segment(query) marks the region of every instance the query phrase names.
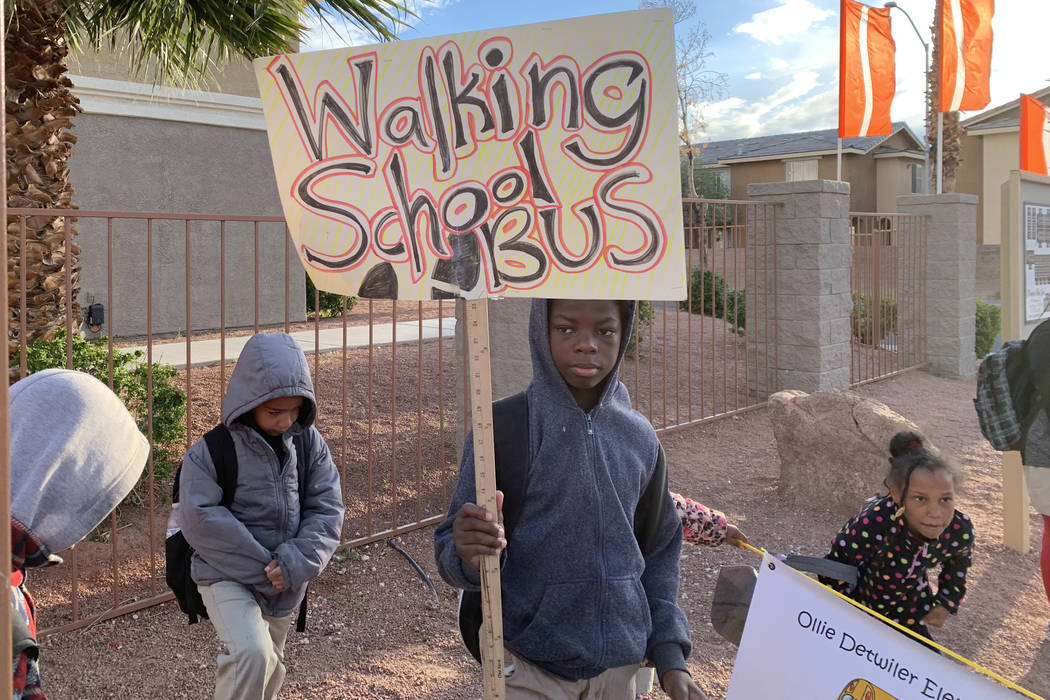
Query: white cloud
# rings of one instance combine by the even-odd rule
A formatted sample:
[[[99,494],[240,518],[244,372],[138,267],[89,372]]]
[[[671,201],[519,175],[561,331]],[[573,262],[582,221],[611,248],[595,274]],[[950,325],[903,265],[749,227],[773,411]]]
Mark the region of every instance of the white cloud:
[[[304,41],[301,50],[310,51],[374,44],[376,40],[373,36],[361,28],[349,23],[338,23],[333,27],[322,24],[315,17],[311,17],[306,41]],[[405,18],[409,25],[414,25],[422,21],[426,15],[438,12],[456,4],[460,0],[409,0],[403,4],[416,16],[409,16]]]
[[[778,70],[778,71],[786,69],[788,66],[788,62],[781,58],[777,57],[773,57],[770,61],[771,66],[774,70]]]
[[[779,0],[780,6],[760,12],[752,16],[751,21],[740,24],[733,28],[734,32],[748,34],[760,42],[776,44],[780,44],[789,39],[799,37],[813,25],[835,14],[832,10],[822,10],[807,0]]]
[[[745,78],[747,80],[758,80],[762,78],[762,72],[754,72],[746,75]]]

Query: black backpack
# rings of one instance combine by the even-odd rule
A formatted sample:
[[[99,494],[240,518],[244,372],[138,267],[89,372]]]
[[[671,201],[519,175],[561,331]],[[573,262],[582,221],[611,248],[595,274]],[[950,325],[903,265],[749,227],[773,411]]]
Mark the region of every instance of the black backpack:
[[[528,414],[527,395],[523,392],[493,402],[493,430],[497,489],[503,492],[502,514],[505,537],[509,542],[518,519],[526,490],[529,469]],[[666,463],[661,446],[656,469],[639,502],[634,519],[634,533],[643,556],[653,549],[654,540],[659,534],[659,509],[651,512],[647,505],[662,497],[667,499]],[[479,637],[483,620],[481,592],[463,590],[461,594],[458,615],[460,633],[464,645],[477,662],[481,662]]]
[[[206,608],[197,586],[191,575],[191,564],[193,549],[186,540],[181,529],[166,538],[165,547],[166,582],[174,594],[180,608],[189,617],[189,624],[195,624],[202,618],[208,619]],[[236,490],[238,467],[235,446],[229,429],[223,424],[219,424],[203,436],[216,471],[217,481],[223,493],[220,505],[227,508],[232,504]],[[306,486],[307,459],[311,451],[311,431],[305,428],[292,437],[297,459],[298,490],[301,508]],[[301,633],[305,631],[307,602],[305,593],[299,609],[296,630]],[[179,486],[182,466],[180,462],[173,482],[172,503],[179,503]]]

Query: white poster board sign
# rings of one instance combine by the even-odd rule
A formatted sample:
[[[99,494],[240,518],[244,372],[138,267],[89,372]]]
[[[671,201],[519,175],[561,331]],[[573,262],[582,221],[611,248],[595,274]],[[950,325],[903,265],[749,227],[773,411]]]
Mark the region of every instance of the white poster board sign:
[[[808,577],[766,555],[762,565],[741,642],[726,700],[756,700],[764,698],[804,698],[811,700],[1012,700],[1021,696],[943,655],[939,655],[916,641],[845,602]]]
[[[532,296],[570,298],[685,299],[673,20],[669,9],[622,13],[376,45],[258,59],[255,64],[278,186],[287,222],[301,259],[319,289],[348,295],[422,300],[449,297]]]
[[[1024,204],[1024,279],[1025,319],[1027,323],[1050,318],[1050,206]]]

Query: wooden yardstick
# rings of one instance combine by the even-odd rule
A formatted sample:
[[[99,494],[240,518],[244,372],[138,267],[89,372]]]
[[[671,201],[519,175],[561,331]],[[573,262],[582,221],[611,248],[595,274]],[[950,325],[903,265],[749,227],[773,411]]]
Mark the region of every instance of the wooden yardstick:
[[[494,456],[488,299],[466,301],[466,327],[469,349],[469,390],[472,413],[473,441],[475,458],[476,502],[488,512],[497,514],[496,485]],[[481,558],[481,582],[483,622],[479,635],[479,645],[481,650],[485,700],[503,700],[505,693],[504,661],[501,590],[499,557],[490,555]]]

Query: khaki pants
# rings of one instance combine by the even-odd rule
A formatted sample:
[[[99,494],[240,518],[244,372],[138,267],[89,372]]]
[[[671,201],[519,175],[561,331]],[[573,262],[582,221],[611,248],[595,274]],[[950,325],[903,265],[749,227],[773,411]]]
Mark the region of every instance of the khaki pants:
[[[636,696],[635,678],[640,666],[636,664],[610,669],[591,679],[575,681],[568,681],[552,676],[541,669],[520,659],[507,649],[506,654],[506,663],[515,667],[507,674],[506,683],[506,700],[635,700]]]
[[[292,615],[278,618],[264,615],[250,590],[242,584],[226,581],[207,586],[198,587],[217,635],[227,650],[217,656],[215,700],[270,700],[276,698],[285,678],[284,649]]]

